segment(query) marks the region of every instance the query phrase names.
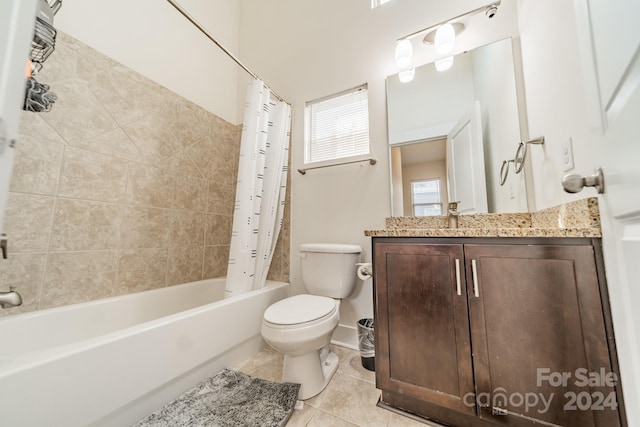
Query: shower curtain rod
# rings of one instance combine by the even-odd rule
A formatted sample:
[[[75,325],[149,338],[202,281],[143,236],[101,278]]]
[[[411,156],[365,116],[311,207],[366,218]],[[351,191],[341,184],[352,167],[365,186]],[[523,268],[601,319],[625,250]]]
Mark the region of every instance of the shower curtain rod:
[[[166,0],[186,18],[208,38],[215,44],[249,74],[255,79],[263,81],[260,77],[253,72],[246,66],[232,53],[221,44],[194,18],[183,8],[174,0]],[[270,88],[269,88],[273,96],[280,101],[284,102],[290,105],[287,101]]]

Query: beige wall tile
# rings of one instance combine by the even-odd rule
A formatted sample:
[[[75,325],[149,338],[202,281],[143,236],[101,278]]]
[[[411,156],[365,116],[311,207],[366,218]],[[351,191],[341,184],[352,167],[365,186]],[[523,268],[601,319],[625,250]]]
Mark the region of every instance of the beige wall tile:
[[[204,249],[202,246],[186,247],[170,248],[169,253],[167,279],[167,286],[197,281],[202,279],[202,272]]]
[[[169,208],[173,206],[173,198],[175,183],[175,177],[165,170],[150,166],[143,165],[138,163],[131,163],[129,169],[127,180],[126,199],[129,203],[140,205]]]
[[[2,283],[21,283],[30,301],[12,313],[39,308],[61,305],[161,286],[226,275],[230,237],[230,225],[232,220],[241,131],[241,125],[232,125],[59,31],[56,50],[39,75],[60,96],[51,112],[45,114],[23,113],[5,226],[10,232],[10,251],[13,264],[0,263]],[[279,242],[277,275],[288,275],[288,248]]]
[[[111,67],[114,61],[92,48],[58,30],[56,40],[56,50],[47,60],[46,66],[38,73],[39,78],[43,81],[55,87],[59,81],[74,79],[88,82],[92,82],[93,78],[99,71]]]
[[[142,152],[121,128],[118,128],[85,140],[71,143],[73,146],[97,153],[109,155],[120,158],[138,162],[142,160]]]
[[[58,195],[65,197],[70,197],[110,202],[118,202],[123,200],[125,194],[127,169],[128,161],[88,151],[67,147],[64,154],[63,163],[58,191]]]
[[[171,235],[169,245],[170,247],[191,246],[203,246],[205,233],[205,214],[181,210],[173,210],[172,214]]]
[[[116,294],[121,295],[147,290],[160,288],[165,286],[167,270],[168,250],[164,248],[157,249],[140,249],[124,250],[120,251],[118,259],[118,284],[116,290]]]
[[[58,99],[50,112],[42,115],[45,121],[61,135],[64,140],[71,143],[81,141],[99,135],[116,128],[116,123],[93,95],[85,82],[78,80],[65,80],[57,83],[55,89]]]
[[[235,186],[223,185],[215,180],[209,180],[208,190],[207,211],[208,213],[212,214],[233,215],[236,191],[235,190]]]
[[[164,117],[172,127],[176,135],[178,144],[183,148],[207,137],[211,131],[211,113],[175,94],[167,94],[166,99],[168,105],[164,113]]]
[[[281,247],[276,246],[270,266],[267,277],[268,280],[287,281],[284,277],[283,266],[283,252]]]
[[[225,275],[226,277],[229,253],[229,246],[206,246],[205,250],[203,272],[203,279],[220,277]]]
[[[6,233],[9,237],[8,253],[25,252],[45,252],[48,248],[54,210],[55,198],[46,196],[33,195],[18,193],[10,193],[5,214],[5,227]]]
[[[177,141],[177,135],[171,125],[163,115],[158,113],[146,116],[140,120],[131,123],[122,127],[127,134],[143,153],[145,163],[159,165],[173,155],[183,148]]]
[[[171,211],[166,209],[126,206],[123,211],[121,232],[120,239],[120,248],[125,249],[150,248],[163,248],[169,246],[169,240],[171,224]]]
[[[203,175],[191,159],[184,150],[181,150],[160,164],[160,167],[167,169],[179,175],[184,175],[201,179],[205,177]]]
[[[88,252],[69,252],[49,253],[43,286],[43,291],[41,308],[51,307],[83,302],[114,295],[117,264],[117,256],[116,251],[92,251]]]
[[[57,187],[65,144],[55,131],[44,122],[37,114],[24,112],[21,116],[19,134],[16,146],[15,158],[10,188],[13,191],[49,195],[55,195]]]
[[[30,311],[37,310],[41,295],[41,288],[47,254],[45,253],[40,253],[36,254],[13,254],[6,260],[0,261],[0,282],[2,291],[8,291],[11,286],[15,287],[17,292],[21,295],[23,301],[21,306],[10,308],[0,309],[0,317],[12,314],[16,314]]]
[[[208,214],[207,217],[206,230],[205,245],[209,246],[230,245],[231,237],[232,217],[227,215],[222,215]]]
[[[119,64],[115,64],[109,68],[100,71],[91,82],[91,90],[110,113],[119,125],[123,126],[142,119],[151,114],[161,111],[162,106],[166,103],[161,92],[156,88],[142,82],[139,74]]]
[[[200,212],[204,212],[207,206],[208,186],[208,182],[205,180],[192,178],[184,176],[178,176],[176,179],[174,208]]]
[[[122,208],[118,205],[89,201],[58,198],[56,205],[51,236],[50,250],[54,251],[75,250],[116,249],[118,245],[118,237],[120,233],[120,225]]]
[[[226,145],[222,145],[212,134],[204,139],[187,147],[185,150],[189,156],[194,162],[205,178],[212,178],[218,175],[217,179],[224,179],[221,183],[229,184],[229,175],[232,171],[228,169],[228,164],[234,159],[234,153],[230,147],[234,147],[230,144]]]

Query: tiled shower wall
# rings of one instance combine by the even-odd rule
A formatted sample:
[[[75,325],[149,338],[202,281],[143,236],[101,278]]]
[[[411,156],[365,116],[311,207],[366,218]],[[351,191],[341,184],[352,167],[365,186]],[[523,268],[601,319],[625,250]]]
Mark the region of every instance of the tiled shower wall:
[[[0,261],[0,292],[13,285],[23,298],[23,306],[0,310],[0,316],[81,302],[225,275],[229,249],[240,141],[241,125],[232,125],[63,33],[59,33],[55,51],[36,77],[39,82],[49,84],[59,98],[51,111],[39,114],[23,112],[5,224],[9,240],[9,259]],[[287,202],[284,224],[269,275],[270,279],[287,281],[289,274],[289,211]]]

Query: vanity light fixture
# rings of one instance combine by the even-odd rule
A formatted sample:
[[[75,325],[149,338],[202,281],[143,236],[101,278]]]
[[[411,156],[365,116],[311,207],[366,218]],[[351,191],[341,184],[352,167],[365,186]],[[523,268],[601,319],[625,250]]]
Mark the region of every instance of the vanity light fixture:
[[[413,52],[413,48],[411,40],[407,39],[402,39],[397,42],[395,53],[395,57],[396,65],[401,69],[408,67],[411,63]]]
[[[398,76],[401,83],[406,83],[412,81],[415,75],[415,68],[411,68],[409,69],[403,70],[398,73]]]
[[[436,60],[434,64],[437,71],[441,72],[449,70],[452,67],[454,59],[454,56],[450,56],[446,57]]]
[[[427,33],[423,40],[425,44],[433,43],[437,51],[438,55],[446,55],[452,51],[455,43],[456,36],[465,29],[465,25],[460,22],[452,22],[462,18],[482,12],[490,19],[496,15],[501,0],[497,0],[486,5],[467,12],[442,22],[407,35],[398,39],[396,47],[395,56],[397,66],[404,72],[410,71],[406,69],[411,64],[413,53],[413,47],[410,39],[423,33]],[[444,71],[452,67],[453,61],[453,55],[438,59],[435,63],[437,71]]]
[[[434,43],[436,50],[439,55],[446,55],[452,51],[455,43],[456,34],[453,25],[450,23],[445,23],[436,30]]]

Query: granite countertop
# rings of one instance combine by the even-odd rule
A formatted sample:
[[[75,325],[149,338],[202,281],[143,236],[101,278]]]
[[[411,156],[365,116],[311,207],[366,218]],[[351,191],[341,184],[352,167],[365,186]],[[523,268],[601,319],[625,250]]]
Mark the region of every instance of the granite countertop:
[[[478,214],[460,215],[458,221],[458,228],[452,229],[448,228],[448,217],[444,216],[426,217],[391,217],[386,219],[386,228],[381,230],[365,230],[365,236],[394,237],[579,237],[596,238],[601,237],[600,217],[597,198],[588,198],[531,213],[492,214]]]

